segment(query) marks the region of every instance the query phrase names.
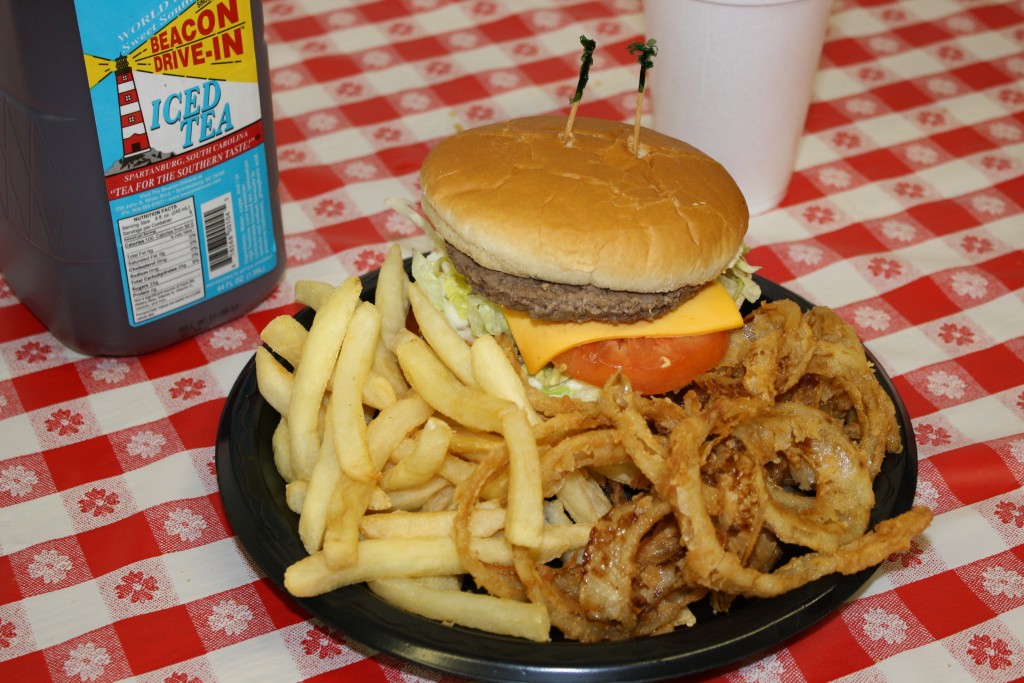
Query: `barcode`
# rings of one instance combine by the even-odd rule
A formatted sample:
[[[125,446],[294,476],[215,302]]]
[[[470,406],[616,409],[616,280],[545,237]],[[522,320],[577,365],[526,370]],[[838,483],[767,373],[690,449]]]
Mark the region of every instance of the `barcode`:
[[[232,204],[230,195],[224,195],[216,200],[205,203],[202,207],[202,212],[207,250],[207,268],[211,275],[234,268],[237,264],[237,251],[235,244]]]

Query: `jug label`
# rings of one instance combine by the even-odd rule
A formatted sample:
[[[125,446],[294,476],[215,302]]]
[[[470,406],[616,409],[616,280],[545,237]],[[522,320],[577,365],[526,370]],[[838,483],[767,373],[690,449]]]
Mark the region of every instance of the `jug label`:
[[[137,327],[236,288],[273,270],[278,260],[273,220],[250,0],[147,0],[127,4],[116,0],[75,0],[77,15],[129,319]]]

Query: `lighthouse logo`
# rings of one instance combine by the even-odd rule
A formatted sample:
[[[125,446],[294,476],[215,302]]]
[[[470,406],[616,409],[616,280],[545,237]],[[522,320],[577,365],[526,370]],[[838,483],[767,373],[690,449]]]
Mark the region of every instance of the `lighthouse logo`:
[[[119,107],[124,157],[126,161],[150,151],[150,147],[146,127],[133,76],[133,71],[126,57],[120,55],[115,62],[116,66],[115,75]]]
[[[127,17],[120,27],[109,17],[125,15],[125,5],[111,0],[97,0],[110,3],[110,13],[97,12],[90,1],[91,16],[106,18],[105,23],[82,33],[86,71],[92,95],[105,173],[111,176],[187,154],[195,155],[200,148],[248,127],[261,119],[252,30],[251,10],[247,0],[199,0],[175,3],[165,0],[153,3],[138,16]]]

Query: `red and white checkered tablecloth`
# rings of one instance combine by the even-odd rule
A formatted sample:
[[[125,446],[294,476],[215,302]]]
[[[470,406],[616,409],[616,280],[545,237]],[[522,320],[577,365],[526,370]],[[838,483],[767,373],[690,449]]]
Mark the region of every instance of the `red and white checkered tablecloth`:
[[[227,523],[216,481],[213,443],[226,394],[258,344],[258,331],[277,314],[295,311],[291,285],[300,278],[333,281],[375,269],[394,241],[412,248],[423,239],[413,225],[384,205],[388,196],[418,197],[417,171],[429,145],[457,129],[522,115],[566,111],[579,68],[579,34],[599,40],[581,114],[631,121],[635,107],[636,68],[625,46],[646,34],[639,0],[266,0],[288,264],[285,280],[267,301],[240,319],[159,352],[134,358],[88,358],[59,344],[0,282],[0,681],[212,683],[216,681],[447,681],[453,678],[373,652],[308,618],[251,563]],[[766,277],[837,311],[851,323],[893,378],[912,418],[920,459],[917,501],[934,509],[936,520],[908,552],[890,557],[861,592],[799,638],[708,678],[733,681],[1013,680],[1024,672],[1024,2],[985,0],[836,0],[792,184],[781,208],[751,219],[751,259]],[[650,97],[656,99],[658,70],[651,72]]]

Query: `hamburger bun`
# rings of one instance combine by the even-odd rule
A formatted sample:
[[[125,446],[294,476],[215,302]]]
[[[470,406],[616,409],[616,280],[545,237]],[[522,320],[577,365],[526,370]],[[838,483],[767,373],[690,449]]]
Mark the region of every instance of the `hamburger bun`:
[[[626,293],[662,293],[695,288],[719,276],[740,250],[748,225],[748,207],[736,183],[720,164],[689,144],[646,128],[641,129],[639,155],[629,149],[634,127],[618,122],[586,117],[576,118],[570,146],[564,143],[564,116],[540,116],[513,120],[466,130],[439,142],[428,155],[421,169],[422,207],[442,239],[483,268],[518,277],[571,286],[592,287]]]

